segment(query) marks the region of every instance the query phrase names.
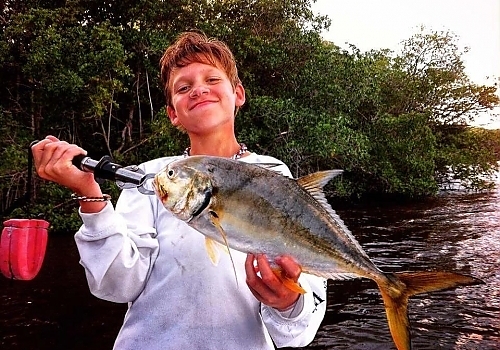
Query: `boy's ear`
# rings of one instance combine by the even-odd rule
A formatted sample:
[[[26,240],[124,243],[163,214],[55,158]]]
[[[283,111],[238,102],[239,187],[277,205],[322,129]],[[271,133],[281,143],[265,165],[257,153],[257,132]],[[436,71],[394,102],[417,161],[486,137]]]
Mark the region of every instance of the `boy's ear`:
[[[235,104],[236,107],[240,107],[244,104],[246,100],[245,96],[245,92],[244,88],[242,84],[237,84],[235,88],[236,97]]]
[[[166,112],[172,124],[172,125],[177,126],[179,125],[179,123],[177,115],[175,111],[172,107],[168,106],[166,106]]]

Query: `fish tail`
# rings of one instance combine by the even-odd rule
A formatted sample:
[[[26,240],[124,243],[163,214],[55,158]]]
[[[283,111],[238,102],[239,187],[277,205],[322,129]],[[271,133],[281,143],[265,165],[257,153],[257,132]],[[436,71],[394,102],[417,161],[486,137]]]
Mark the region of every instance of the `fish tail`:
[[[408,305],[408,300],[411,296],[423,293],[447,289],[456,287],[484,283],[475,278],[459,274],[446,272],[405,272],[403,273],[387,274],[387,279],[383,282],[377,282],[379,286],[385,307],[390,330],[395,344],[398,350],[411,350],[410,328],[407,309]]]

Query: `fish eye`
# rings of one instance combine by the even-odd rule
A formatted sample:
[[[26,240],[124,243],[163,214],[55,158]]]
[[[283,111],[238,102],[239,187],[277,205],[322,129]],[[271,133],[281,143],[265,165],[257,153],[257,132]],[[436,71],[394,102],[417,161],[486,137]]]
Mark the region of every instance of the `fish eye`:
[[[167,175],[169,178],[173,178],[175,174],[175,171],[171,169],[169,171],[168,169]]]

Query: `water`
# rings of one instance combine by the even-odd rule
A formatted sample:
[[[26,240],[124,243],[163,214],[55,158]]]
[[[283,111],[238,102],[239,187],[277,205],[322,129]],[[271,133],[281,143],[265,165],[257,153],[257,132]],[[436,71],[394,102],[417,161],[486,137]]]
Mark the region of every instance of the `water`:
[[[400,205],[371,205],[361,208],[338,211],[368,253],[381,268],[387,271],[418,270],[450,270],[472,275],[482,279],[486,284],[418,296],[411,299],[409,308],[414,350],[458,349],[500,349],[500,190],[491,193],[473,194],[450,194],[424,203]],[[11,281],[0,276],[0,349],[10,350],[81,349],[107,350],[111,348],[125,312],[126,306],[102,301],[90,295],[71,234],[50,236],[46,258],[40,274],[32,281]],[[387,325],[381,299],[373,283],[367,280],[329,282],[329,297],[327,314],[315,340],[307,349],[389,350],[394,348]]]
[[[414,349],[422,350],[451,349],[500,349],[500,190],[491,193],[475,194],[454,194],[443,196],[436,200],[424,203],[395,206],[373,206],[357,210],[339,211],[348,226],[352,228],[365,250],[381,268],[387,271],[418,270],[443,270],[459,272],[481,278],[486,284],[413,297],[410,301],[409,309]],[[358,280],[345,282],[329,282],[329,301],[327,315],[314,343],[308,349],[357,349],[361,350],[394,349],[383,310],[383,305],[375,286],[371,281]]]

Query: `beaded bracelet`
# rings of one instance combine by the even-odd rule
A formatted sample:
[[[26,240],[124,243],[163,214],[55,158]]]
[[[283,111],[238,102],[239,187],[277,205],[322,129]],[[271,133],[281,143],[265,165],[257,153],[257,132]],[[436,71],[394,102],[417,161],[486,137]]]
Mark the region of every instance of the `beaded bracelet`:
[[[73,194],[71,195],[72,199],[84,202],[102,202],[111,200],[111,196],[107,194],[103,194],[102,197],[95,197],[79,196],[75,194]]]

